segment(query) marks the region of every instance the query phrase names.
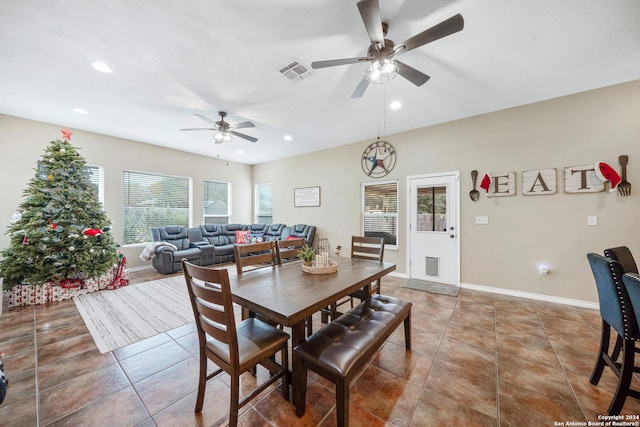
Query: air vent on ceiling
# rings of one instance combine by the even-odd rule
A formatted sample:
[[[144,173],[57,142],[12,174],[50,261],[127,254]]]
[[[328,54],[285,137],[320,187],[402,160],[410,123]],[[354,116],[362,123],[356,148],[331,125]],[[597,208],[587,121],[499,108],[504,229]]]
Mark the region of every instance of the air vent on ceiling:
[[[309,68],[297,60],[289,61],[291,62],[279,70],[281,74],[282,74],[292,81],[297,81],[302,80],[310,76],[311,72]]]

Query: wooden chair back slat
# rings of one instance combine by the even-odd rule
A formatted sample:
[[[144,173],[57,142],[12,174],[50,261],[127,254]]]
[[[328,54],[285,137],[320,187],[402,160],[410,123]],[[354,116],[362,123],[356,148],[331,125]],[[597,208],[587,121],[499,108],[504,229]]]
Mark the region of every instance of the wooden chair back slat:
[[[242,275],[245,266],[265,266],[269,263],[273,268],[277,264],[276,259],[275,246],[273,241],[265,242],[251,244],[241,245],[236,244],[234,247],[235,261],[238,275]]]
[[[384,238],[357,236],[352,236],[351,254],[351,258],[366,259],[376,261],[382,261],[384,256]]]
[[[297,239],[281,240],[276,241],[276,248],[278,263],[282,264],[283,260],[289,260],[297,258],[299,250],[303,249],[305,245],[305,238],[295,238]]]

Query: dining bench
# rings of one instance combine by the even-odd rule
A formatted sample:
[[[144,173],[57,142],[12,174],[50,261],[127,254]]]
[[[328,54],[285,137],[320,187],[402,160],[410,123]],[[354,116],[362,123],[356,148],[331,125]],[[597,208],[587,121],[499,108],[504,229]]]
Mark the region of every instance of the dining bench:
[[[300,385],[299,402],[297,413],[299,417],[304,415],[306,395],[307,369],[312,371],[334,383],[336,388],[337,423],[339,427],[348,426],[349,412],[349,383],[357,375],[400,324],[404,322],[405,348],[411,350],[411,303],[402,299],[384,295],[376,294],[346,312],[317,331],[293,349],[294,354],[300,357],[302,368],[294,372],[293,382]]]

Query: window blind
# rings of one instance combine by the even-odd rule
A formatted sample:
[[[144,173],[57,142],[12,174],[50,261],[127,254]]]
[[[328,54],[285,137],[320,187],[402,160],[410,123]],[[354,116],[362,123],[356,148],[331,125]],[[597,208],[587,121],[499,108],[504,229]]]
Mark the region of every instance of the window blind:
[[[190,179],[188,178],[139,172],[123,171],[123,210],[122,214],[123,226],[123,244],[130,244],[143,243],[151,241],[151,228],[160,226],[175,225],[189,226],[190,195]]]
[[[365,236],[370,237],[384,237],[386,245],[397,246],[397,234],[398,226],[397,222],[398,212],[398,185],[397,180],[377,183],[363,183],[363,231]]]

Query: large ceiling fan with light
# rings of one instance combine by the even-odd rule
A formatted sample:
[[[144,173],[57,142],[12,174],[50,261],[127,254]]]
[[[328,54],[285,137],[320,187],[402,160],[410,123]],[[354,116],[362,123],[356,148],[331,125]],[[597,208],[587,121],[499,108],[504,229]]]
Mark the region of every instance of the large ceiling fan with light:
[[[179,130],[183,131],[206,130],[214,131],[214,139],[216,144],[230,141],[233,135],[242,138],[251,142],[256,142],[257,138],[235,131],[235,129],[250,128],[255,126],[252,122],[248,121],[237,123],[229,123],[224,120],[227,114],[225,111],[219,111],[220,121],[215,121],[201,114],[194,114],[198,117],[212,124],[214,127],[202,128],[184,128]]]
[[[365,76],[357,86],[351,97],[358,98],[362,96],[370,83],[385,83],[400,75],[417,86],[424,84],[431,77],[406,64],[395,59],[396,56],[462,30],[464,26],[463,15],[457,14],[422,32],[400,43],[396,44],[389,39],[385,39],[388,29],[388,24],[382,21],[380,9],[378,0],[360,0],[357,5],[371,42],[366,57],[359,57],[311,62],[311,68],[316,69],[365,62],[370,62],[367,68]]]

